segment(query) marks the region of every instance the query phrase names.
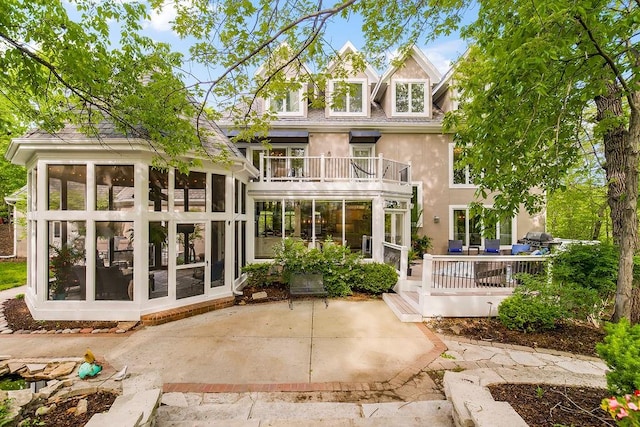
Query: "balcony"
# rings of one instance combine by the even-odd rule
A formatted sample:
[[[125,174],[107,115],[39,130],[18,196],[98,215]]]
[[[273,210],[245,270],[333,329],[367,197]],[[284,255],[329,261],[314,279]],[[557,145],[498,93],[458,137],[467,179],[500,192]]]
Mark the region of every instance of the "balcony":
[[[405,185],[409,185],[411,181],[411,165],[383,158],[382,156],[374,157],[331,157],[323,155],[302,157],[294,156],[269,156],[261,153],[259,158],[260,182],[378,182]]]

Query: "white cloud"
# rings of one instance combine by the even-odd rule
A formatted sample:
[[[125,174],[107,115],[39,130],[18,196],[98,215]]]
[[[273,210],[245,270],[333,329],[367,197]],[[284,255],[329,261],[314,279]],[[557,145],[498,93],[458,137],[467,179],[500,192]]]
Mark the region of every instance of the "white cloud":
[[[172,24],[175,20],[177,13],[174,2],[165,2],[162,6],[160,10],[155,10],[150,13],[150,19],[145,26],[145,28],[149,28],[161,32],[172,31]]]
[[[448,71],[453,64],[467,49],[467,44],[461,39],[451,39],[431,45],[422,49],[426,56],[443,75]]]

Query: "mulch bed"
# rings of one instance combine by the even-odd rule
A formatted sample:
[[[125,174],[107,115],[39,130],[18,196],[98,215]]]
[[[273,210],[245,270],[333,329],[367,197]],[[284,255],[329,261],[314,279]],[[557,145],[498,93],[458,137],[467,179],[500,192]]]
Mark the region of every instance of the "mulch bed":
[[[104,329],[110,329],[116,327],[119,322],[107,321],[40,321],[34,320],[26,305],[24,299],[13,298],[5,301],[3,305],[3,311],[8,325],[13,331],[24,330],[32,331],[39,330],[53,330],[83,328]]]
[[[615,426],[613,419],[600,406],[602,399],[608,397],[608,392],[603,389],[584,387],[572,387],[531,384],[500,384],[488,386],[495,400],[508,402],[530,427],[581,426]]]
[[[23,420],[29,418],[32,422],[27,425],[36,426],[69,427],[77,427],[84,426],[94,414],[108,411],[118,395],[113,393],[102,391],[92,394],[77,396],[56,402],[56,407],[51,410],[45,415],[35,416],[35,411],[39,405],[35,405],[22,416]],[[87,412],[80,415],[76,415],[75,410],[80,399],[87,399]]]
[[[495,342],[550,349],[591,356],[597,356],[595,348],[596,344],[603,341],[606,334],[604,330],[585,323],[569,322],[558,323],[556,329],[549,331],[525,333],[506,328],[497,318],[442,318],[444,319],[429,321],[428,326],[436,332],[454,336],[461,336],[480,341]]]

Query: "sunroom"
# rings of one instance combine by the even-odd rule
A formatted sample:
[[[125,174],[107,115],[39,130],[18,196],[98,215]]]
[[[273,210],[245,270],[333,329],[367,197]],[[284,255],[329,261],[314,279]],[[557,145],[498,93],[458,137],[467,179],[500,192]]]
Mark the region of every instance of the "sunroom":
[[[25,299],[35,319],[66,320],[139,320],[143,315],[208,301],[232,299],[234,287],[240,283],[242,266],[247,262],[247,211],[246,184],[258,173],[221,133],[215,136],[226,142],[215,150],[229,150],[229,162],[222,164],[205,155],[200,155],[199,166],[186,171],[171,168],[159,169],[153,167],[154,154],[146,142],[130,139],[103,127],[101,138],[88,138],[72,126],[68,126],[56,136],[36,131],[12,141],[6,157],[14,163],[25,165],[28,171],[28,192],[26,226],[28,241],[28,285]]]

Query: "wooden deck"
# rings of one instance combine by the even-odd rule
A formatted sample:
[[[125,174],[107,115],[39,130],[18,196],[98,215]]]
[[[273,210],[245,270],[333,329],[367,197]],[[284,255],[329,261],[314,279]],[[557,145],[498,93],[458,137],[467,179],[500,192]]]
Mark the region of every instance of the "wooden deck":
[[[422,322],[423,320],[422,315],[416,311],[412,305],[404,299],[401,295],[393,293],[383,293],[383,299],[391,309],[401,322]],[[415,294],[416,299],[418,296],[417,292],[412,292],[409,294]]]

